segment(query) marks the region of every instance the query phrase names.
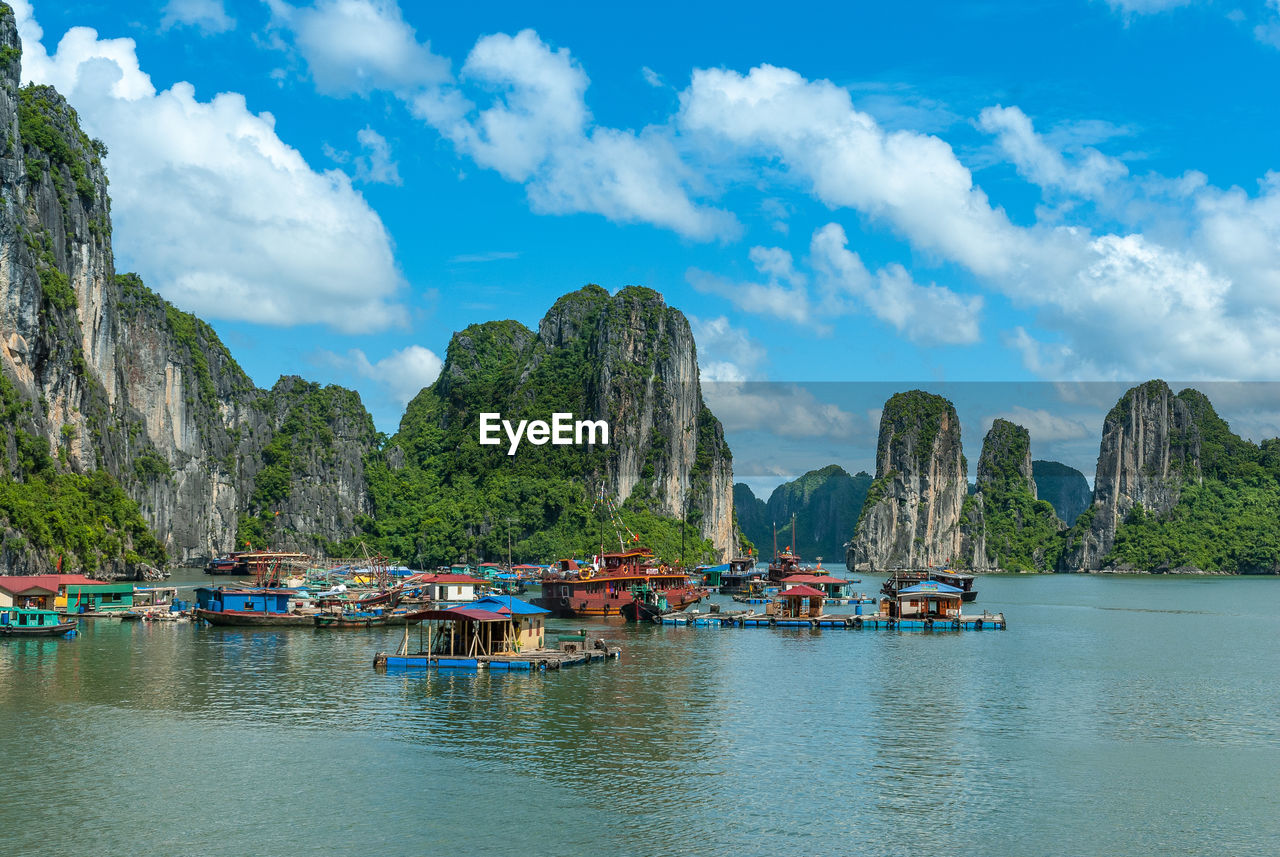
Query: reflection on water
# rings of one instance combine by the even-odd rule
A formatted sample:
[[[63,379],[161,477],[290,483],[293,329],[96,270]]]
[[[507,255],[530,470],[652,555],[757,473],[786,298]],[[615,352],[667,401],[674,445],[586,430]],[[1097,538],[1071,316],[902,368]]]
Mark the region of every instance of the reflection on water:
[[[373,652],[395,648],[400,631],[248,631],[187,625],[90,622],[74,640],[10,640],[0,643],[0,724],[22,761],[0,795],[0,824],[19,854],[36,850],[51,829],[68,830],[66,846],[134,854],[348,854],[368,839],[392,853],[512,853],[520,842],[546,854],[1271,854],[1280,833],[1273,797],[1280,783],[1278,619],[1265,606],[1275,581],[1001,576],[982,580],[980,607],[1009,613],[1010,631],[938,634],[602,625],[625,649],[622,661],[552,673],[375,673]]]

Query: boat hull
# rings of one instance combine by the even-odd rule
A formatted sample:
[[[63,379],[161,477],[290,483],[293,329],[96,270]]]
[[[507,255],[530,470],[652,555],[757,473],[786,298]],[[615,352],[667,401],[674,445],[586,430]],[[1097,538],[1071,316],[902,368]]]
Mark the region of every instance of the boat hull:
[[[8,637],[51,636],[59,636],[77,628],[77,622],[72,621],[45,626],[14,626],[10,625],[0,626],[0,635]]]
[[[195,616],[217,626],[248,627],[315,627],[314,615],[302,614],[282,614],[221,611],[212,611],[197,607],[194,612]]]

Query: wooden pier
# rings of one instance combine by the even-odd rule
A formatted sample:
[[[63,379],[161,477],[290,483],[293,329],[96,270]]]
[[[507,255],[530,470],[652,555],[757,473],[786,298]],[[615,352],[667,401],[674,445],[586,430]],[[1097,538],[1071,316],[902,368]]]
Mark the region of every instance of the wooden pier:
[[[536,671],[557,670],[584,664],[620,658],[621,651],[620,647],[606,647],[602,649],[590,649],[569,651],[553,650],[540,650],[508,655],[482,655],[474,657],[464,657],[431,654],[391,655],[381,651],[374,656],[374,669],[438,669],[476,671],[486,669],[494,671]]]

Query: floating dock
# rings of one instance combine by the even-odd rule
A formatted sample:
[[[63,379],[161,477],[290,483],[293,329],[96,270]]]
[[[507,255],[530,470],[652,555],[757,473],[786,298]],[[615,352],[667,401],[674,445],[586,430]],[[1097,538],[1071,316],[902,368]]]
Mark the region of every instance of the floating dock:
[[[864,615],[844,614],[831,614],[814,617],[792,617],[761,614],[675,613],[660,617],[659,623],[665,625],[737,627],[814,628],[926,631],[1004,630],[1008,627],[1003,613],[986,613],[949,619],[894,618],[881,614]]]
[[[536,671],[557,670],[584,664],[620,658],[621,651],[620,647],[607,647],[603,649],[590,649],[573,651],[546,650],[515,654],[468,657],[423,654],[393,655],[382,652],[376,653],[373,664],[375,669],[400,670],[433,669],[475,671],[487,669],[494,671]]]

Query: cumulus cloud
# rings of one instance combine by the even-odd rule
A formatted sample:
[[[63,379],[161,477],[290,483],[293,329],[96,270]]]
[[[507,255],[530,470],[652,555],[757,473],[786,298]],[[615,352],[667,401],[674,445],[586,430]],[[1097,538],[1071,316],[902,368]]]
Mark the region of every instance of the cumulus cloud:
[[[383,136],[369,126],[357,132],[357,138],[365,153],[355,159],[356,179],[364,182],[395,185],[401,185],[402,181],[398,171],[398,165],[392,159],[388,142]]]
[[[934,136],[905,131],[885,132],[870,115],[854,110],[849,91],[828,81],[810,81],[791,70],[762,64],[745,75],[726,69],[695,70],[690,87],[681,94],[678,122],[689,133],[757,155],[779,157],[791,176],[818,199],[829,206],[853,208],[889,224],[914,244],[986,275],[1007,274],[1015,264],[1023,237],[1000,209],[994,208],[947,143]]]
[[[750,337],[745,329],[733,327],[725,315],[709,319],[690,316],[689,320],[697,348],[701,380],[715,382],[723,381],[732,382],[745,381],[756,372],[766,355],[764,347]]]
[[[585,101],[589,77],[566,48],[551,48],[533,30],[484,36],[477,41],[454,80],[447,61],[434,55],[404,20],[396,3],[367,0],[326,0],[310,8],[296,8],[277,0],[270,0],[275,25],[289,34],[321,91],[341,95],[388,91],[404,101],[411,111],[451,141],[459,153],[525,187],[532,209],[545,214],[595,213],[620,223],[646,223],[673,230],[696,241],[730,237],[741,231],[736,218],[724,210],[694,202],[688,187],[700,178],[686,166],[666,129],[625,130],[595,124]]]
[[[210,35],[225,32],[234,28],[235,22],[227,13],[222,0],[170,0],[164,7],[161,23],[161,30],[167,30],[179,26],[194,27]]]
[[[294,44],[304,59],[318,91],[335,95],[366,95],[375,90],[391,91],[409,97],[447,81],[450,75],[449,61],[431,52],[429,44],[419,42],[414,29],[404,20],[398,5],[392,0],[320,0],[312,7],[294,7],[280,0],[267,0],[274,26],[291,34]]]
[[[992,106],[982,110],[978,125],[985,131],[996,136],[998,144],[1023,177],[1043,188],[1054,189],[1089,199],[1100,199],[1110,183],[1126,178],[1129,171],[1123,163],[1090,147],[1079,147],[1073,163],[1069,163],[1061,152],[1050,146],[1034,129],[1031,119],[1017,107]]]
[[[108,143],[116,244],[125,260],[174,303],[205,316],[282,325],[323,322],[346,332],[377,330],[395,324],[403,312],[393,303],[401,281],[383,223],[342,172],[312,170],[298,152],[278,138],[271,114],[250,112],[242,94],[221,93],[209,101],[197,100],[193,86],[182,81],[159,93],[140,68],[132,39],[99,39],[95,31],[79,26],[68,31],[52,55],[41,45],[42,32],[25,0],[14,2],[24,48],[23,78],[55,85],[75,105],[87,132]]]
[[[344,355],[324,350],[316,354],[320,362],[347,373],[372,380],[402,408],[424,388],[433,383],[439,375],[443,362],[433,351],[418,345],[411,345],[373,362],[362,349],[351,349]]]
[[[692,267],[685,276],[695,290],[724,297],[745,311],[804,324],[811,323],[812,308],[806,286],[807,278],[796,270],[790,253],[782,249],[757,246],[749,250],[749,257],[759,273],[766,276],[765,282],[735,282]],[[818,325],[823,331],[830,329],[824,325]]]
[[[863,305],[878,318],[887,322],[910,339],[920,343],[937,342],[955,344],[969,344],[979,340],[979,321],[983,300],[980,295],[964,296],[935,284],[922,286],[914,282],[909,272],[901,264],[890,264],[871,275],[857,254],[849,250],[847,237],[842,227],[833,223],[816,230],[811,243],[811,264],[819,273],[825,295],[824,304],[830,312],[840,311],[850,299]]]

